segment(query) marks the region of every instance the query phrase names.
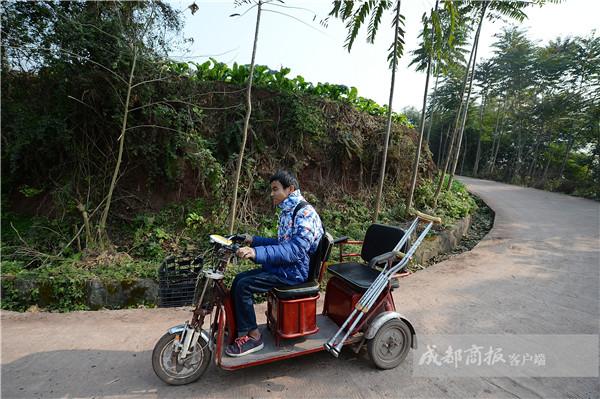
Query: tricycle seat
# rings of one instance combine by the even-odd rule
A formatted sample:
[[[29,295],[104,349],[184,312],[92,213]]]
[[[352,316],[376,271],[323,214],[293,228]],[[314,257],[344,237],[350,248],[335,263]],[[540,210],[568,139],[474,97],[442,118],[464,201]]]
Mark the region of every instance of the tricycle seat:
[[[379,275],[380,271],[376,269],[368,267],[366,265],[354,262],[347,262],[329,266],[328,271],[332,274],[340,278],[349,284],[354,289],[360,292],[365,292],[372,284]],[[398,283],[397,279],[391,279],[392,288],[398,288]]]
[[[378,224],[372,224],[367,230],[363,241],[360,256],[366,263],[348,262],[343,262],[329,266],[328,271],[346,282],[355,290],[362,293],[366,291],[380,274],[380,270],[366,266],[370,261],[377,256],[392,251],[404,236],[404,231],[400,227]],[[397,279],[391,279],[391,288],[398,288],[398,283]],[[339,239],[335,241],[342,245],[348,240],[346,239]],[[340,250],[340,262],[342,255],[342,250]],[[406,245],[401,249],[405,251]]]
[[[318,282],[314,280],[304,283],[292,286],[280,286],[273,289],[272,291],[275,296],[280,299],[293,299],[305,297],[311,297],[319,294],[320,286]]]
[[[295,299],[299,298],[312,297],[318,294],[320,289],[320,282],[322,279],[326,261],[328,260],[333,244],[333,238],[329,233],[325,233],[322,238],[314,254],[310,257],[308,277],[308,282],[290,286],[281,286],[273,288],[271,291],[278,299]]]

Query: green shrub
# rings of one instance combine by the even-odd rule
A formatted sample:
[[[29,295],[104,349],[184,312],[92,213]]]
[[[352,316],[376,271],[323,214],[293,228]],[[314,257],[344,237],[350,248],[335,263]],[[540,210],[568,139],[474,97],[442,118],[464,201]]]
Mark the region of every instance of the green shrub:
[[[442,218],[444,225],[451,225],[455,221],[472,213],[477,207],[476,203],[463,184],[459,181],[453,180],[452,186],[450,190],[441,192],[438,198],[437,208],[433,213],[437,216]],[[422,180],[415,190],[415,196],[414,200],[415,208],[426,213],[430,211],[430,207],[433,203],[436,186],[432,180]]]

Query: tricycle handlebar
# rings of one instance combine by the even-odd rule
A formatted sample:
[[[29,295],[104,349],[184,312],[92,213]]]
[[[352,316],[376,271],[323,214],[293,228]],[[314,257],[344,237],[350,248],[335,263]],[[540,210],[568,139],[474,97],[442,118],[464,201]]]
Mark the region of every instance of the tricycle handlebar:
[[[230,236],[229,239],[234,242],[242,243],[245,241],[246,237],[244,234],[237,234]]]
[[[234,241],[228,238],[218,235],[214,234],[209,236],[211,242],[220,246],[220,248],[223,248],[234,253],[239,249],[239,245],[235,243],[234,242]]]

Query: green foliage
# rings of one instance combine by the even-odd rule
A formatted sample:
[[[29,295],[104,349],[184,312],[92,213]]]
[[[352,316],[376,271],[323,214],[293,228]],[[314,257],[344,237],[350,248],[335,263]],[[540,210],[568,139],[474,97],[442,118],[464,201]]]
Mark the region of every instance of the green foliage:
[[[109,263],[107,264],[99,264],[89,269],[90,273],[104,281],[123,281],[130,282],[140,278],[146,278],[157,279],[157,270],[159,262],[140,260],[127,260]]]
[[[1,281],[2,299],[0,305],[1,309],[16,311],[24,311],[37,302],[39,297],[39,290],[36,288],[31,288],[24,292],[16,287],[16,280],[4,278]]]
[[[465,53],[468,51],[463,47],[466,45],[470,29],[469,22],[469,14],[463,9],[468,5],[462,4],[453,4],[450,2],[444,2],[444,9],[432,10],[429,15],[423,14],[422,18],[423,28],[419,36],[421,40],[419,47],[411,52],[413,56],[409,66],[416,65],[416,71],[426,71],[428,59],[431,54],[437,71],[447,71],[451,65],[461,64],[465,62]]]
[[[96,277],[105,282],[116,282],[120,284],[133,281],[140,278],[157,278],[157,263],[127,260],[95,265],[90,266],[70,259],[65,260],[53,262],[33,270],[25,269],[23,263],[2,261],[2,309],[21,311],[27,310],[30,306],[37,305],[47,310],[64,312],[75,310],[87,310],[87,282]]]
[[[35,187],[30,187],[27,185],[25,185],[19,189],[19,192],[23,194],[25,197],[29,198],[34,197],[38,195],[43,192],[43,189],[33,188]]]
[[[67,242],[72,231],[72,227],[70,218],[64,218],[63,220],[45,217],[30,217],[14,213],[3,209],[1,226],[2,234],[0,241],[3,252],[3,259],[31,262],[32,258],[25,253],[17,251],[20,247],[25,246],[34,249],[42,254],[56,253],[63,249]],[[68,250],[63,255],[69,256],[72,252]],[[39,259],[34,262],[39,263]]]
[[[292,142],[299,143],[303,148],[305,139],[316,145],[325,137],[327,125],[323,111],[313,103],[309,102],[294,94],[289,94],[280,96],[280,102],[281,106],[286,107],[288,111],[282,121],[281,127],[286,138]],[[294,133],[298,137],[293,137]]]
[[[50,310],[68,311],[69,310],[86,310],[87,306],[85,305],[86,297],[86,278],[89,274],[69,262],[65,262],[57,267],[50,265],[36,270],[36,280],[39,285],[39,300],[42,305]]]
[[[371,0],[363,2],[356,3],[351,1],[334,1],[332,9],[328,15],[339,19],[346,23],[347,37],[344,45],[350,52],[361,28],[369,18],[368,29],[367,42],[374,43],[375,38],[379,28],[383,13],[391,9],[394,4],[393,1],[386,0],[380,1]],[[393,7],[394,17],[392,25],[396,28],[392,45],[390,45],[390,52],[387,59],[390,61],[390,66],[394,63],[391,61],[395,59],[394,65],[398,65],[397,60],[403,55],[404,41],[404,16],[400,14],[400,9],[401,2],[397,2],[395,7]]]
[[[362,239],[368,227],[371,223],[371,219],[372,213],[369,204],[373,201],[368,199],[358,199],[347,197],[345,201],[331,208],[326,207],[320,211],[320,215],[328,231],[335,237],[344,236],[348,236],[354,239]]]
[[[477,176],[593,198],[599,198],[598,153],[600,132],[598,123],[600,112],[597,93],[600,87],[600,38],[595,31],[585,37],[559,37],[541,46],[531,40],[523,28],[512,26],[503,29],[496,37],[494,56],[479,63],[475,76],[480,99],[477,107],[470,106],[463,143],[467,146],[460,174],[469,174],[477,163]],[[436,97],[436,113],[432,128],[431,148],[436,154],[435,159],[440,160],[448,142],[447,131],[454,123],[460,90],[459,80],[464,76],[464,67],[445,70]],[[495,15],[503,14],[518,18],[523,16],[525,4],[491,2],[488,11]],[[466,5],[478,10],[483,3]]]
[[[457,180],[453,180],[451,189],[441,193],[438,199],[438,206],[435,211],[435,215],[442,218],[443,223],[447,226],[452,225],[455,221],[472,213],[478,206],[473,198],[468,192],[463,184]],[[433,202],[436,186],[432,180],[423,180],[417,187],[415,191],[415,208],[420,210],[427,211]]]
[[[3,177],[2,222],[3,274],[17,276],[19,283],[7,278],[3,306],[22,310],[33,304],[57,310],[78,309],[85,305],[85,279],[126,280],[139,276],[154,277],[158,263],[168,254],[203,253],[209,233],[223,233],[228,214],[229,174],[240,144],[240,127],[244,113],[243,88],[250,73],[247,64],[230,66],[213,59],[201,64],[171,62],[164,57],[170,42],[160,39],[179,30],[179,16],[161,2],[55,3],[9,3],[3,17],[3,46],[10,48],[2,57],[2,165],[8,173]],[[375,170],[381,150],[378,139],[388,108],[358,95],[357,88],[327,83],[310,84],[302,76],[290,77],[289,67],[276,70],[257,65],[254,78],[256,87],[246,161],[240,191],[244,196],[241,229],[265,236],[275,237],[277,221],[266,198],[269,174],[274,167],[287,167],[298,173],[314,195],[309,201],[319,205],[329,230],[334,234],[361,237],[369,224],[369,171]],[[114,165],[126,86],[132,60],[131,43],[140,44],[136,33],[155,6],[159,7],[149,40],[140,49],[134,82],[150,81],[133,88],[122,164],[107,226],[116,253],[129,255],[115,258],[87,246],[83,235],[72,241],[76,231],[82,228],[84,213],[96,223]],[[399,166],[414,148],[405,115],[393,113],[392,148]],[[398,220],[402,212],[384,208],[383,221]],[[401,167],[390,171],[394,183],[402,184]],[[245,261],[227,275],[230,281],[235,271],[255,267]],[[31,289],[14,286],[31,278]],[[399,197],[400,189],[389,194]]]
[[[209,233],[218,233],[223,231],[220,217],[212,217],[219,211],[219,207],[208,207],[206,201],[198,200],[169,206],[158,213],[139,215],[129,228],[133,237],[133,243],[128,252],[138,258],[122,257],[99,258],[93,262],[80,258],[80,254],[33,269],[27,269],[23,261],[2,261],[3,309],[23,311],[35,304],[49,310],[64,311],[86,309],[86,282],[93,278],[98,278],[105,282],[131,282],[138,278],[157,278],[157,267],[166,254],[179,253],[202,254],[208,246],[206,238]],[[346,196],[344,200],[328,206],[313,195],[307,192],[307,198],[317,207],[328,232],[335,237],[348,236],[354,239],[362,239],[371,222],[369,205],[373,201],[369,196],[365,198]],[[444,219],[445,225],[473,211],[476,205],[460,182],[454,182],[451,191],[445,193],[440,199],[440,207],[435,213]],[[242,231],[257,235],[272,237],[277,236],[277,215],[270,212],[260,215],[255,224],[241,225]],[[415,206],[424,211],[433,197],[434,185],[429,181],[423,181],[418,187],[415,198]],[[384,205],[380,222],[397,224],[404,220],[404,212],[402,206]],[[225,283],[229,286],[237,273],[257,267],[253,262],[241,261],[230,266],[225,276]],[[387,195],[389,204],[401,203],[402,194],[392,189]],[[360,251],[360,247],[346,247],[345,251]],[[264,182],[258,181],[257,186],[265,190]],[[259,302],[265,300],[264,295],[254,298]],[[335,258],[339,255],[335,253],[331,256]]]
[[[164,241],[164,238],[169,235],[160,227],[154,225],[154,217],[140,217],[140,226],[135,231],[133,237],[133,247],[130,251],[133,255],[140,256],[147,259],[152,259],[157,261],[165,257],[165,253],[161,245]]]
[[[304,77],[298,75],[294,78],[286,77],[290,72],[289,68],[282,67],[278,70],[273,70],[263,65],[255,65],[253,84],[256,87],[279,91],[283,93],[290,93],[307,94],[334,101],[348,102],[357,109],[372,115],[382,116],[387,114],[387,106],[382,106],[371,100],[359,96],[356,88],[338,84],[322,83],[313,84],[305,81]],[[201,64],[192,62],[188,63],[182,62],[170,62],[165,65],[168,71],[174,74],[189,77],[193,81],[217,81],[242,85],[246,84],[249,74],[249,65],[240,65],[234,62],[231,68],[226,64],[212,58]],[[393,113],[393,121],[407,127],[411,124],[402,113]],[[191,69],[189,65],[193,66],[195,70]]]
[[[87,308],[85,304],[85,281],[89,274],[84,270],[74,267],[70,260],[58,265],[50,264],[31,271],[23,269],[19,270],[2,262],[3,276],[2,282],[3,298],[2,305],[3,309],[23,311],[33,305],[41,305],[49,310],[67,311],[72,310],[83,310]]]
[[[1,271],[2,275],[16,275],[24,271],[25,271],[25,265],[22,261],[17,261],[3,260],[1,263]]]

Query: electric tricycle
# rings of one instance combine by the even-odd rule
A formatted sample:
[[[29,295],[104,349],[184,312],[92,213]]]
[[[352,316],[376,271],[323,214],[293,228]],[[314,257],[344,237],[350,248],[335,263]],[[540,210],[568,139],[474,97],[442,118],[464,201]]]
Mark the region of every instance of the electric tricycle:
[[[227,238],[219,235],[211,235],[212,250],[216,260],[205,265],[197,279],[191,319],[183,324],[172,327],[156,343],[152,357],[153,368],[158,377],[167,384],[180,385],[191,383],[200,378],[207,369],[212,357],[218,367],[227,370],[234,370],[310,354],[325,350],[338,358],[343,346],[352,346],[356,354],[366,344],[370,359],[377,368],[390,369],[399,365],[417,344],[416,332],[409,320],[396,310],[392,292],[398,285],[398,277],[404,270],[413,254],[434,223],[442,223],[439,218],[416,212],[416,217],[406,231],[396,226],[374,224],[369,227],[363,241],[350,241],[346,236],[335,240],[328,232],[323,236],[315,253],[311,256],[308,282],[299,285],[276,287],[267,294],[266,324],[259,326],[264,342],[263,350],[240,357],[227,357],[225,347],[236,339],[235,311],[230,294],[223,281],[225,269],[234,260],[244,236],[236,235]],[[320,285],[326,268],[329,274],[322,312],[317,313]],[[326,265],[333,245],[340,245],[340,263]],[[345,244],[362,244],[360,253],[343,253]],[[411,237],[415,236],[420,222],[425,222],[425,226],[410,246]],[[361,257],[363,262],[343,260]]]

